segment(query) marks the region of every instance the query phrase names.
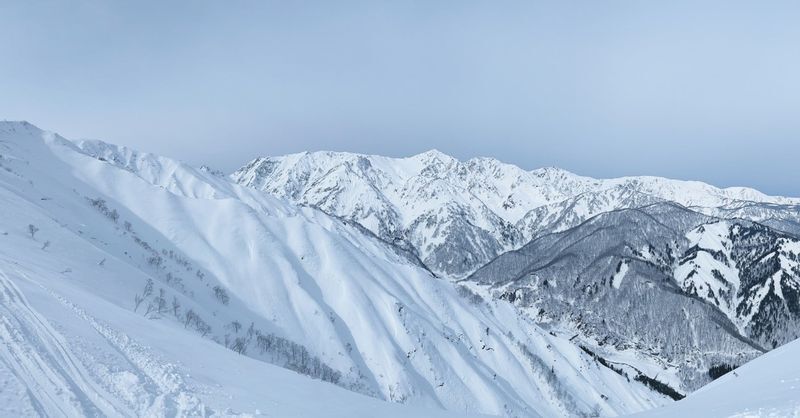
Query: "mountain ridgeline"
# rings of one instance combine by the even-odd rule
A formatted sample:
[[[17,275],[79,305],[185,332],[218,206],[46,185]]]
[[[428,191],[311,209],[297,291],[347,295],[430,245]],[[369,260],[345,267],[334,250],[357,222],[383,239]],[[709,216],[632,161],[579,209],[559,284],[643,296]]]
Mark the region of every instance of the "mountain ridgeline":
[[[720,364],[739,365],[770,349],[800,336],[797,294],[800,278],[797,261],[800,254],[800,239],[746,220],[718,220],[671,203],[657,203],[645,207],[617,210],[598,215],[574,228],[540,237],[520,249],[501,255],[466,279],[488,287],[497,297],[508,300],[537,318],[537,323],[556,323],[619,349],[629,348],[649,353],[678,365],[686,389],[693,390],[708,382],[710,369]]]
[[[359,223],[382,238],[414,251],[433,272],[450,277],[464,277],[500,254],[520,247],[538,236],[571,228],[595,215],[617,209],[634,208],[664,201],[673,202],[698,212],[727,219],[740,218],[761,222],[780,230],[797,233],[800,223],[800,199],[768,196],[749,188],[720,189],[700,182],[671,180],[657,177],[629,177],[603,180],[580,176],[557,168],[546,168],[529,171],[489,158],[477,158],[462,162],[436,150],[405,158],[397,158],[336,152],[309,152],[278,157],[262,157],[252,161],[231,175],[234,181],[287,199],[297,204],[315,207],[336,216]]]
[[[603,180],[582,177],[554,167],[528,171],[484,157],[463,162],[436,151],[400,159],[346,153],[318,152],[256,159],[231,175],[235,181],[359,223],[382,238],[415,252],[428,268],[492,298],[506,300],[543,327],[572,331],[598,354],[613,346],[613,352],[631,350],[677,367],[675,386],[686,394],[708,382],[722,365],[739,365],[800,335],[800,276],[798,238],[800,230],[800,199],[768,196],[748,188],[719,189],[703,183],[650,177],[632,177]]]
[[[231,175],[101,141],[71,141],[23,122],[0,122],[0,354],[0,415],[133,416],[253,416],[267,410],[281,416],[449,416],[446,411],[514,416],[616,416],[672,404],[723,373],[800,336],[800,199],[773,197],[745,188],[720,189],[701,183],[644,177],[598,180],[551,168],[528,171],[484,157],[463,162],[436,151],[400,159],[344,153],[317,152],[257,159]]]
[[[0,325],[0,415],[133,416],[251,416],[263,411],[306,411],[304,416],[383,416],[374,398],[433,412],[409,412],[404,415],[436,416],[435,410],[515,416],[622,415],[662,405],[671,399],[639,380],[631,380],[604,366],[565,333],[543,329],[505,300],[493,300],[479,290],[436,277],[413,255],[352,221],[239,185],[213,170],[192,167],[171,159],[98,141],[71,141],[26,123],[0,122],[0,310],[4,319]],[[632,358],[647,376],[655,376],[654,359]],[[299,394],[327,394],[321,399],[298,400]],[[283,382],[302,388],[292,395]],[[302,375],[293,377],[280,367]]]

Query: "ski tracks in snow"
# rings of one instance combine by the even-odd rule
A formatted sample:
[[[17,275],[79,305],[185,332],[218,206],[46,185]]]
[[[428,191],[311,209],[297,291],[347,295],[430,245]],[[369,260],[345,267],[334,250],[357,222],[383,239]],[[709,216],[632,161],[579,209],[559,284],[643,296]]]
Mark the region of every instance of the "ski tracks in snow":
[[[6,271],[0,268],[0,360],[0,366],[29,388],[27,395],[32,408],[40,416],[210,416],[214,413],[198,399],[183,378],[178,366],[160,360],[157,355],[128,336],[95,319],[80,307],[18,271],[16,275],[40,287],[96,333],[101,344],[107,344],[124,361],[109,365],[90,357],[89,351],[70,343],[38,312],[34,309]]]

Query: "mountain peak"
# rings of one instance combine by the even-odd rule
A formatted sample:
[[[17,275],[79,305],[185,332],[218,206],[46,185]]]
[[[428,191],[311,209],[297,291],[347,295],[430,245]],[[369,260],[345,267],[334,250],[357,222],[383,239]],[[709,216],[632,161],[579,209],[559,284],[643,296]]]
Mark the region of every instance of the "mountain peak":
[[[430,149],[430,150],[417,154],[409,158],[421,159],[422,160],[437,159],[442,161],[455,160],[457,159],[436,149]]]
[[[0,123],[0,132],[7,134],[19,133],[36,134],[40,134],[44,131],[30,123],[26,121],[14,121],[2,120]]]
[[[552,166],[546,166],[531,170],[531,173],[538,177],[545,177],[552,178],[554,177],[577,176],[577,175],[567,170],[558,167]]]

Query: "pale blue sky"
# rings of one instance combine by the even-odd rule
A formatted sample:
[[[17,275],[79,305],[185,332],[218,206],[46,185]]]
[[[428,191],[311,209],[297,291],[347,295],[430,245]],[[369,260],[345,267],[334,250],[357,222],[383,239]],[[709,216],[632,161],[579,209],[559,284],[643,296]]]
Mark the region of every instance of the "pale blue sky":
[[[23,119],[73,138],[96,138],[231,170],[255,156],[324,149],[404,156],[435,148],[460,158],[491,156],[528,168],[559,166],[581,174],[602,177],[643,174],[702,180],[721,186],[748,185],[773,194],[800,195],[800,1],[625,1],[516,2],[418,1],[373,2],[300,1],[206,2],[192,1],[0,1],[0,119]]]

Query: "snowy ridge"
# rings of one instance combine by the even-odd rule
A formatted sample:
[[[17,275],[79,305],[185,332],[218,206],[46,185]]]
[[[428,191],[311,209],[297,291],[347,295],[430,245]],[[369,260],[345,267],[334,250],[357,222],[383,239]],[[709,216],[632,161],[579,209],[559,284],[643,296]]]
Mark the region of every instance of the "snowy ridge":
[[[504,301],[486,300],[472,291],[435,278],[390,245],[316,209],[301,207],[180,162],[95,141],[72,142],[23,123],[1,123],[0,128],[0,193],[5,215],[0,221],[0,260],[9,321],[1,340],[14,352],[1,357],[0,372],[13,387],[3,393],[24,393],[4,407],[26,416],[43,408],[55,415],[90,414],[95,411],[111,415],[237,415],[276,410],[291,415],[314,415],[369,416],[376,407],[390,415],[404,412],[350,392],[275,368],[272,363],[376,398],[424,408],[523,416],[630,413],[663,404],[668,398],[605,367],[565,335],[546,332]],[[320,409],[304,409],[303,400],[283,389],[283,383],[322,393]],[[31,390],[52,374],[72,388],[58,397],[40,398],[49,391]],[[56,356],[66,358],[75,368],[60,368]],[[19,363],[20,353],[30,353],[30,360]],[[37,364],[21,370],[19,364]]]
[[[753,189],[739,187],[720,189],[701,182],[673,180],[655,177],[627,177],[603,180],[580,176],[558,168],[545,168],[529,171],[489,158],[476,158],[461,162],[436,150],[409,157],[395,158],[339,152],[309,152],[278,157],[264,157],[254,160],[231,175],[235,181],[359,223],[385,239],[404,243],[415,250],[430,268],[445,275],[463,276],[501,253],[520,246],[541,233],[560,231],[576,225],[597,214],[615,209],[641,206],[663,200],[672,201],[687,207],[735,209],[750,203],[782,205],[800,205],[800,198],[767,196]]]
[[[641,418],[658,418],[700,416],[712,418],[733,417],[792,417],[800,415],[800,398],[796,395],[800,389],[800,368],[797,359],[800,354],[800,341],[795,341],[768,353],[761,357],[725,375],[679,402],[639,414],[633,416]]]
[[[608,211],[565,231],[542,235],[519,249],[501,255],[464,280],[483,286],[496,298],[510,301],[533,316],[537,322],[562,329],[573,329],[577,339],[593,339],[620,348],[628,348],[643,355],[653,355],[678,369],[675,388],[688,393],[709,382],[716,368],[740,365],[768,350],[800,337],[800,278],[798,238],[763,225],[745,220],[719,220],[669,202],[661,202],[638,208]]]

